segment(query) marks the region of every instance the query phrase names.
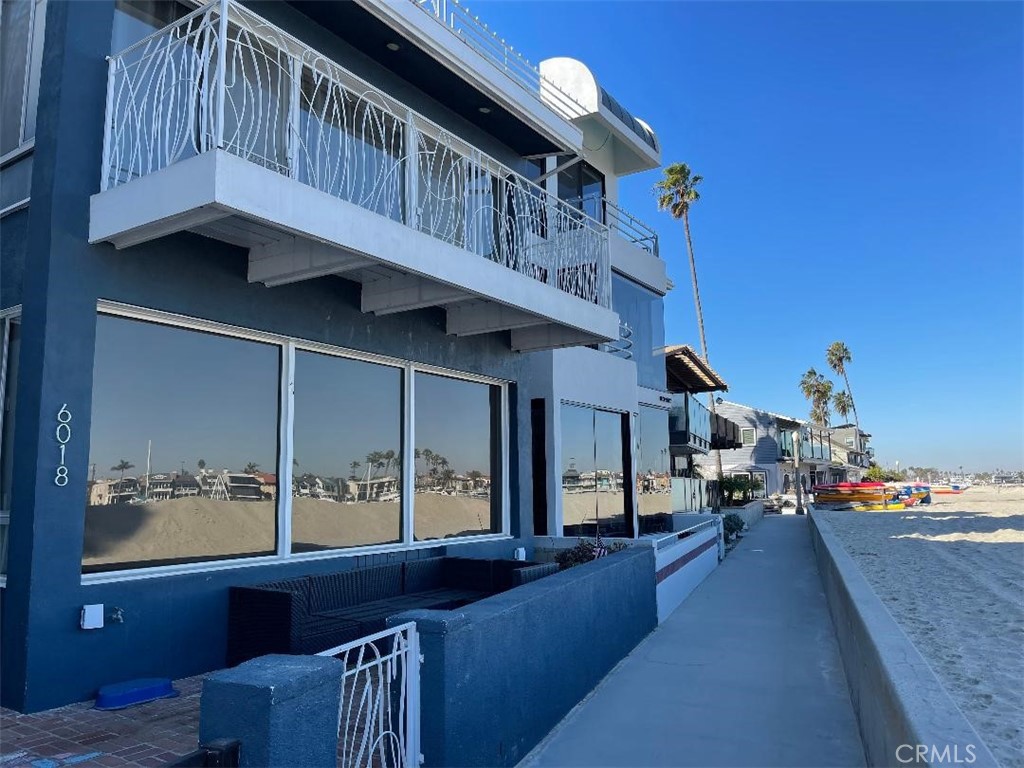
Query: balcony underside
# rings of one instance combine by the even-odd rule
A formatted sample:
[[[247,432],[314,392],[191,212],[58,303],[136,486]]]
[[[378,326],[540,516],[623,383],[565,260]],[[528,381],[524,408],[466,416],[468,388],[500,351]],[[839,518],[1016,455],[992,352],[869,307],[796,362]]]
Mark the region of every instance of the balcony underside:
[[[362,284],[362,311],[387,314],[435,306],[447,308],[447,332],[457,337],[510,330],[512,348],[519,352],[607,342],[618,337],[618,317],[615,312],[571,295],[531,277],[223,151],[206,152],[91,197],[90,242],[109,242],[121,249],[178,232],[189,231],[249,249],[248,279],[271,287],[329,275],[339,275]]]

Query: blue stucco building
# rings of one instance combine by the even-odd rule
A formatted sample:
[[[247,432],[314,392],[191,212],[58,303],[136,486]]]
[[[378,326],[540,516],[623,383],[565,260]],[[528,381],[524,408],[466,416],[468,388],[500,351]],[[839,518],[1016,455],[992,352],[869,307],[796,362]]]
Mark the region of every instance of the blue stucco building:
[[[507,557],[539,536],[605,535],[632,538],[660,529],[671,509],[663,298],[670,287],[654,231],[617,205],[619,177],[660,166],[657,135],[605,91],[587,65],[553,58],[533,68],[448,3],[370,0],[343,3],[3,0],[3,132],[0,136],[0,336],[2,340],[0,494],[2,704],[30,712],[92,697],[99,685],[144,676],[182,677],[224,666],[228,587],[440,554]],[[102,605],[103,628],[81,628],[85,605]]]

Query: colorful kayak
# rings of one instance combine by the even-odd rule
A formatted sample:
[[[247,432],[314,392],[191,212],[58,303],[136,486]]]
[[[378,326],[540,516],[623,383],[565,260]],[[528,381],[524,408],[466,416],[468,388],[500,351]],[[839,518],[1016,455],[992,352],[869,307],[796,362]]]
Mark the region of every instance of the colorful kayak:
[[[906,507],[905,502],[888,502],[882,503],[860,502],[850,502],[820,503],[816,500],[814,504],[815,508],[839,511],[903,511]]]
[[[891,499],[895,500],[895,493],[886,487],[885,483],[837,483],[831,484],[815,485],[812,489],[816,503],[851,503],[855,502],[883,504]]]

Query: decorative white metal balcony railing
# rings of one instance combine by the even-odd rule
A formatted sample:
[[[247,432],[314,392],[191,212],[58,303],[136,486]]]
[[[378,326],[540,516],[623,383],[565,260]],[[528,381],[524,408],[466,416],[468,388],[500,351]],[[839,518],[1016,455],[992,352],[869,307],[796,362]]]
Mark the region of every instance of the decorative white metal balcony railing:
[[[606,225],[623,239],[647,251],[658,258],[659,248],[658,236],[655,230],[636,217],[603,196],[595,194],[582,197],[572,198],[566,201],[579,208],[589,216]]]
[[[608,228],[359,78],[232,0],[220,0],[206,5],[109,59],[107,108],[101,189],[110,189],[202,153],[220,149],[488,259],[591,303],[610,307]]]
[[[583,116],[588,111],[574,98],[542,75],[539,70],[502,38],[492,31],[459,0],[410,0],[418,7],[436,20],[464,43],[501,69],[515,82],[535,98],[555,109],[563,117],[570,120]]]

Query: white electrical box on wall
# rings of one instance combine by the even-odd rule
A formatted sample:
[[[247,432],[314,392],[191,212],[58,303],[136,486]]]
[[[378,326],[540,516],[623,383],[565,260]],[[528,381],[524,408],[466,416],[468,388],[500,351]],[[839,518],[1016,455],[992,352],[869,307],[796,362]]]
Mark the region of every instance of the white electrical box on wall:
[[[104,627],[104,604],[91,604],[82,606],[80,625],[82,629],[99,629]]]
[[[514,559],[518,561],[526,561],[526,551],[524,547],[519,547],[514,550]]]

